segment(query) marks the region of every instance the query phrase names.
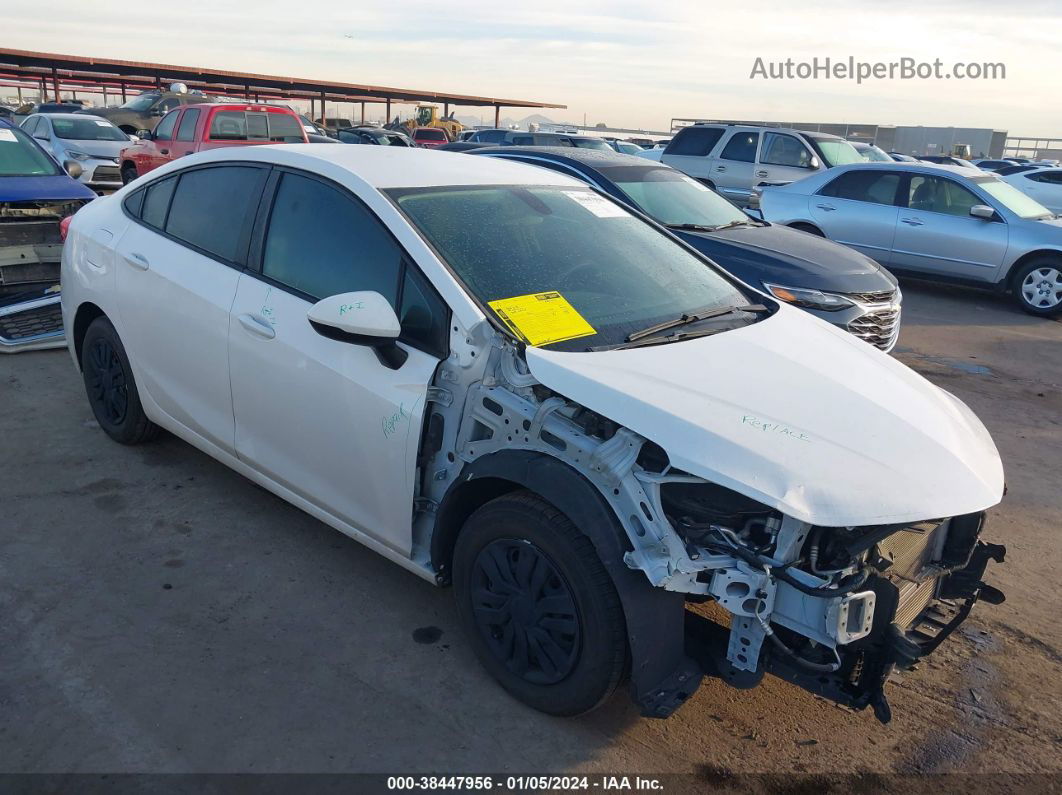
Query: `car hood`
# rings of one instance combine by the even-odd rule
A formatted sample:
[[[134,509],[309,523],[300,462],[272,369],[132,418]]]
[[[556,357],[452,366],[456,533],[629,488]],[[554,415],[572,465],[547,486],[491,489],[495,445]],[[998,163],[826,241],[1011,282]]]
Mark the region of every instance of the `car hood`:
[[[763,281],[790,287],[801,287],[845,293],[874,292],[895,289],[896,279],[871,259],[852,249],[814,235],[774,224],[767,226],[738,227],[711,232],[678,232],[685,240],[739,278],[761,289]]]
[[[529,371],[544,385],[660,445],[677,468],[732,489],[795,518],[821,526],[849,526],[910,522],[981,511],[999,502],[1003,488],[1003,468],[994,443],[979,419],[961,402],[889,356],[818,319],[783,305],[774,316],[742,328],[688,341],[636,349],[582,353],[526,348]]]
[[[65,174],[48,176],[0,177],[0,201],[64,200],[79,199],[94,199],[97,195],[84,185]]]
[[[127,148],[132,142],[128,137],[123,140],[107,141],[61,139],[67,149],[87,154],[96,157],[113,159],[117,158],[122,149]]]

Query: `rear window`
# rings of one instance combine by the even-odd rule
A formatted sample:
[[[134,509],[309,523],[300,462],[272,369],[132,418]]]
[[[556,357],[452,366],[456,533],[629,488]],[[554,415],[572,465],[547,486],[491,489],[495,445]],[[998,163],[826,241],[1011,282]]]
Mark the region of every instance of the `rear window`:
[[[211,140],[252,141],[266,141],[280,143],[302,142],[304,138],[301,124],[293,114],[246,111],[217,111],[211,121],[209,136]]]
[[[48,176],[60,174],[59,166],[42,150],[21,129],[0,125],[0,176]]]
[[[440,129],[429,129],[416,130],[416,138],[419,140],[446,140],[446,136],[444,131]]]

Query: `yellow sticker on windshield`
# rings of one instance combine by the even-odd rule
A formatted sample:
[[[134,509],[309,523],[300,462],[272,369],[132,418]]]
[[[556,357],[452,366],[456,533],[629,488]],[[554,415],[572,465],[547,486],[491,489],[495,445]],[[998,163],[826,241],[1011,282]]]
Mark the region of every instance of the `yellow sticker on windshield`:
[[[551,291],[491,301],[489,305],[508,328],[517,336],[532,346],[538,346],[591,335],[598,333],[559,292]]]

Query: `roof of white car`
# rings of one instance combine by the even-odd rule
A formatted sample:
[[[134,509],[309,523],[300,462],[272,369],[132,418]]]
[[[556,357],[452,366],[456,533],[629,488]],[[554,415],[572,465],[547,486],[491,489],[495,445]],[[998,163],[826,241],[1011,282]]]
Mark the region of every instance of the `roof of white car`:
[[[376,189],[391,188],[495,184],[504,185],[548,185],[585,188],[585,184],[577,180],[543,168],[494,158],[474,157],[458,152],[439,152],[428,149],[387,146],[315,143],[307,144],[268,145],[214,150],[193,157],[199,162],[234,159],[270,162],[308,170],[327,176],[337,176],[336,169],[348,171]],[[191,164],[193,158],[183,159],[185,164]]]

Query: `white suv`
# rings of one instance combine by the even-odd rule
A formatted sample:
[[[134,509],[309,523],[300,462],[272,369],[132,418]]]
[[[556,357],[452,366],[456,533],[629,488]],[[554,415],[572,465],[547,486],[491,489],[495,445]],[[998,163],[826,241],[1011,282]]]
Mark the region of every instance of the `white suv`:
[[[755,187],[762,184],[775,185],[789,183],[830,167],[864,160],[850,143],[837,136],[793,129],[721,124],[696,124],[679,130],[662,154],[661,161],[705,183],[740,206],[747,206]]]

